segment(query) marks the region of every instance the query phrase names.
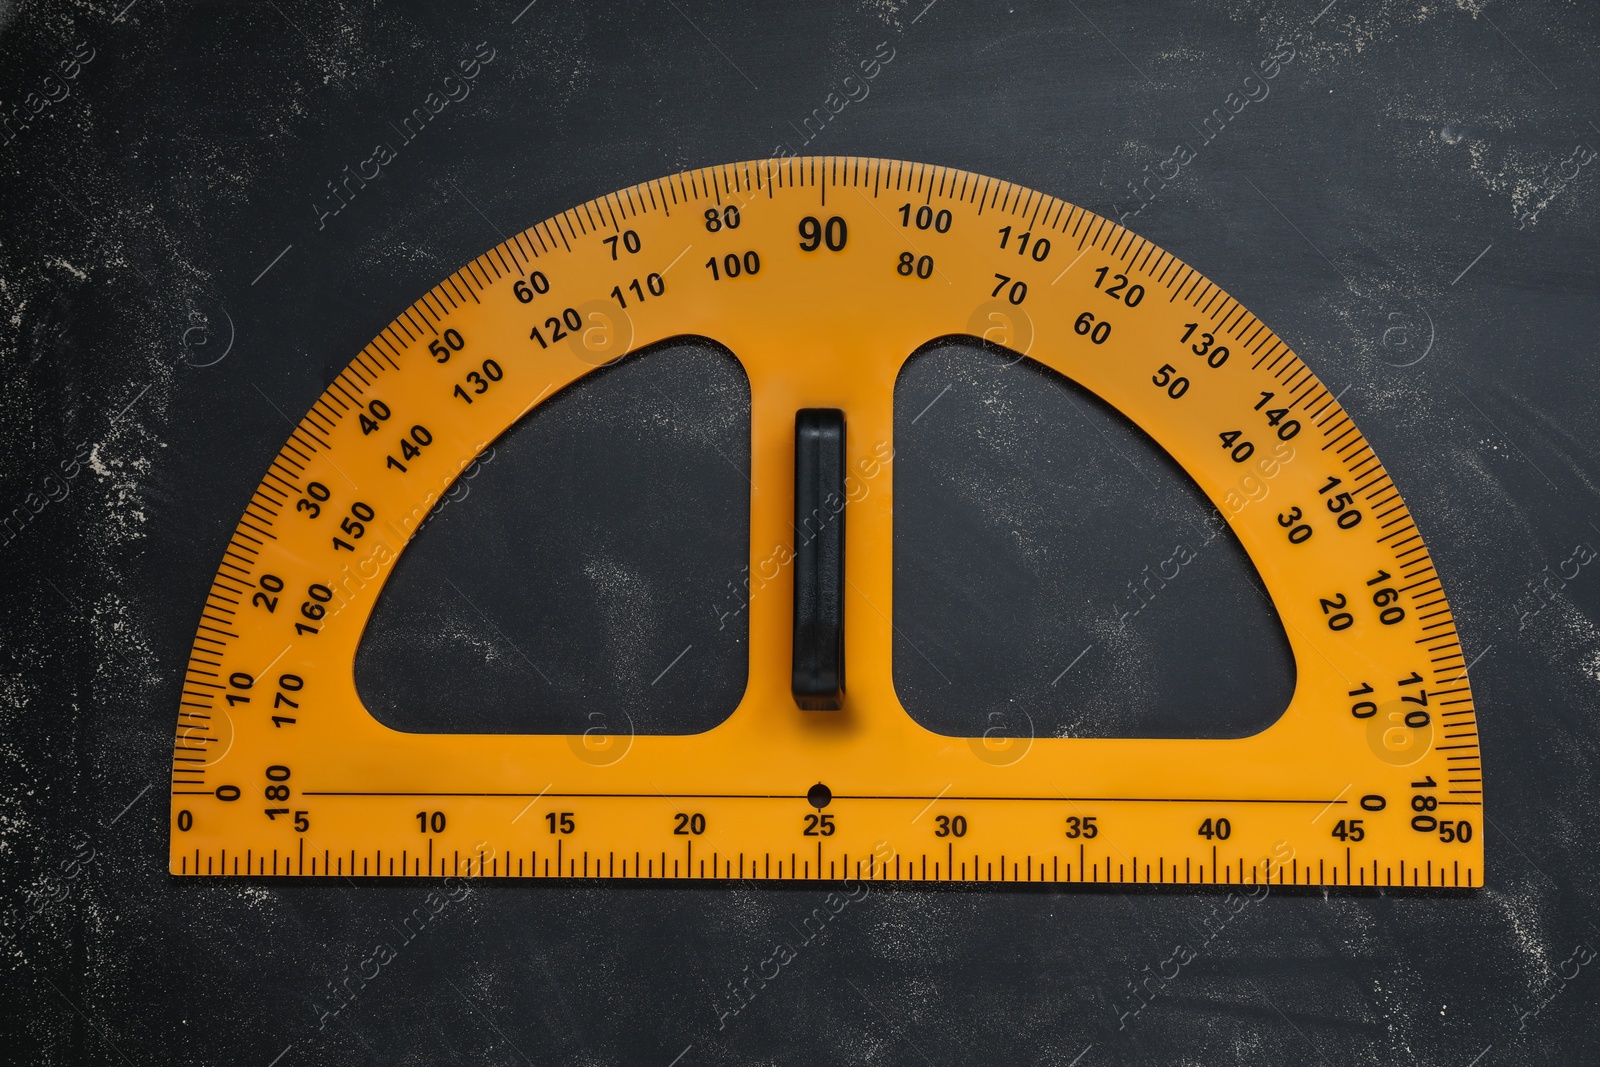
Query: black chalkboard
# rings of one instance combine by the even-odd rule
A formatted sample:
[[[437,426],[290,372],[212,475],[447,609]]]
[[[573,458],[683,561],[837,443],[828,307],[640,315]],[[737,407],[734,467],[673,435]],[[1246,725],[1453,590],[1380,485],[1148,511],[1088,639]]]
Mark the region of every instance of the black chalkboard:
[[[762,7],[678,0],[640,8],[556,1],[397,6],[117,2],[98,6],[0,5],[0,733],[1,1045],[14,1063],[349,1064],[1140,1063],[1547,1064],[1600,1059],[1597,858],[1600,667],[1595,335],[1600,323],[1597,10],[1579,4],[1347,0],[1178,4],[871,1]],[[1487,888],[1470,892],[1276,891],[1257,897],[1161,888],[530,884],[174,879],[166,873],[168,749],[182,669],[207,584],[246,498],[290,426],[351,356],[413,298],[503,236],[599,194],[670,172],[777,153],[877,155],[960,167],[1041,189],[1122,221],[1226,287],[1292,345],[1350,409],[1404,493],[1442,573],[1476,683],[1486,785]],[[908,705],[929,726],[961,731],[974,693],[1005,696],[1051,733],[1231,735],[1270,722],[1294,685],[1281,633],[1241,552],[1222,539],[1136,619],[1117,605],[1125,581],[1193,539],[1202,503],[1164,454],[1087,394],[1041,371],[994,373],[993,352],[941,344],[916,357],[899,384],[896,679]],[[692,342],[610,368],[517,427],[403,559],[357,664],[363,693],[381,718],[423,729],[567,729],[592,700],[622,702],[645,730],[692,732],[724,716],[743,688],[743,630],[708,610],[706,589],[743,564],[747,386],[724,352]],[[563,681],[530,705],[525,663],[436,588],[444,577],[480,590],[513,641],[549,650]],[[706,644],[672,693],[640,696],[639,666],[697,627]],[[425,664],[449,665],[456,689],[430,688]]]

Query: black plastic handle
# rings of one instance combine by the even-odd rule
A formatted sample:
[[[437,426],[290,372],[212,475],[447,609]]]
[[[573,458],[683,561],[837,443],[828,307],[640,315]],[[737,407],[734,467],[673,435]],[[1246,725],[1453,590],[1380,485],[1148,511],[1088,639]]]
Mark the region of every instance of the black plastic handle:
[[[843,627],[845,487],[845,422],[843,410],[830,408],[802,408],[796,414],[794,607],[792,692],[797,705],[804,710],[839,710],[842,706],[844,683],[844,636]]]

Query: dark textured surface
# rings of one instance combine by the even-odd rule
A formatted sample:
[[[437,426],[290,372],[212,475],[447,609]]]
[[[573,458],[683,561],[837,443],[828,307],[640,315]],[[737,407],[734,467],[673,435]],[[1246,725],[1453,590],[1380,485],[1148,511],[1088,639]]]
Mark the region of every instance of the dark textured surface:
[[[7,1058],[26,1063],[1081,1063],[1539,1064],[1600,1059],[1596,861],[1600,579],[1575,546],[1598,544],[1595,334],[1600,318],[1595,9],[1573,2],[1080,4],[866,3],[756,10],[679,0],[641,10],[543,0],[533,6],[141,3],[0,5],[0,115],[57,96],[0,145],[0,507],[31,515],[0,547],[0,846]],[[166,873],[165,776],[179,674],[220,548],[268,459],[329,377],[407,302],[505,234],[607,191],[679,169],[794,150],[920,159],[1008,178],[1115,216],[1140,205],[1127,183],[1158,172],[1181,140],[1195,155],[1127,224],[1221,283],[1294,346],[1351,410],[1407,497],[1442,573],[1473,669],[1485,757],[1489,888],[1471,894],[1274,892],[1221,922],[1224,897],[1204,891],[875,888],[806,943],[795,930],[825,895],[820,887],[497,885],[447,900],[413,940],[395,932],[435,885],[172,880]],[[1203,513],[1165,462],[1090,403],[1012,369],[1001,382],[981,352],[923,355],[900,386],[914,408],[953,386],[905,438],[908,523],[896,576],[924,608],[906,629],[929,663],[896,662],[900,684],[926,721],[960,727],[961,692],[1005,692],[1050,732],[1245,730],[1272,716],[1292,671],[1242,559],[1222,545],[1138,617],[1118,623],[1117,590],[1193,536]],[[536,417],[509,439],[400,566],[391,597],[364,658],[425,638],[442,661],[487,672],[460,693],[515,692],[522,663],[427,582],[470,583],[524,609],[567,673],[539,714],[562,726],[594,695],[634,694],[643,666],[669,658],[738,557],[738,517],[684,504],[623,530],[602,516],[660,502],[673,488],[617,475],[599,500],[571,500],[584,474],[549,481],[547,450],[595,448],[642,461],[666,448],[695,500],[737,499],[739,421],[713,355],[649,357],[589,391],[603,430]],[[482,40],[496,52],[474,83],[337,215],[324,185],[358,162]],[[685,676],[707,699],[628,704],[641,721],[680,730],[739,690],[739,635]],[[895,52],[870,89],[806,145],[795,129],[881,41]],[[1290,48],[1269,93],[1205,136],[1201,125],[1260,61]],[[400,947],[351,1004],[318,1028],[330,981],[361,971],[380,942]],[[737,1015],[727,987],[759,969],[781,939],[798,955]],[[1180,941],[1198,953],[1140,1012],[1129,985],[1166,970]],[[1003,595],[1040,626],[1008,641],[980,622]],[[1203,689],[1227,695],[1229,722],[1201,717]],[[575,569],[605,548],[616,567],[604,582]],[[653,531],[686,530],[678,566]],[[565,532],[597,550],[539,552]],[[566,492],[574,524],[539,502]],[[1052,699],[1040,694],[1087,647]]]
[[[421,732],[581,732],[599,726],[622,733],[693,733],[709,729],[730,715],[745,691],[748,623],[727,583],[739,583],[749,550],[749,385],[736,359],[713,346],[668,343],[630,357],[563,390],[497,442],[396,563],[357,655],[355,679],[364,703],[381,721],[398,729]],[[700,652],[675,664],[670,683],[651,684],[686,643]]]
[[[992,728],[1025,736],[1226,737],[1252,734],[1273,723],[1289,703],[1295,676],[1286,638],[1253,564],[1193,481],[1152,439],[1092,394],[1032,361],[962,343],[938,343],[909,360],[896,386],[895,667],[896,689],[911,715],[933,730],[970,737]]]

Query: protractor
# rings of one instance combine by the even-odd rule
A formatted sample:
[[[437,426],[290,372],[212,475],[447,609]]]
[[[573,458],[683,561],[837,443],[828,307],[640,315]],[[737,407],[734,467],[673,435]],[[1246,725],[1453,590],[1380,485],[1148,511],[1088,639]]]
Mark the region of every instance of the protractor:
[[[942,167],[866,158],[789,158],[691,171],[610,194],[537,224],[474,260],[402,312],[329,386],[273,459],[222,556],[189,661],[174,747],[170,871],[183,875],[1016,881],[1470,887],[1483,885],[1481,763],[1465,660],[1438,574],[1395,483],[1333,394],[1272,330],[1197,271],[1123,227],[1067,202],[1006,182]],[[898,700],[893,677],[894,381],[907,358],[933,338],[971,337],[1054,370],[1104,399],[1168,452],[1227,519],[1276,608],[1296,666],[1293,698],[1267,729],[1236,739],[950,737],[918,725]],[[734,712],[713,729],[690,735],[427,734],[398,731],[374,719],[357,694],[353,659],[382,588],[421,520],[477,456],[534,408],[598,368],[667,339],[708,338],[734,354],[749,379],[751,447],[750,568],[767,579],[749,603],[748,685]],[[1251,503],[1241,487],[1270,468],[1271,503]]]

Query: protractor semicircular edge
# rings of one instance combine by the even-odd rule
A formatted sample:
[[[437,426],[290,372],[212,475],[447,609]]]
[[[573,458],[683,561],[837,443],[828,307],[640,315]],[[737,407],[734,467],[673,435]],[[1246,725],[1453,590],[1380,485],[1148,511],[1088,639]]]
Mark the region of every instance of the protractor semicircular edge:
[[[606,195],[533,226],[476,258],[410,306],[355,357],[303,417],[250,499],[214,577],[188,665],[174,746],[170,872],[183,875],[404,876],[946,880],[1471,887],[1483,885],[1481,765],[1467,667],[1438,574],[1395,484],[1336,398],[1272,331],[1203,275],[1125,228],[1068,202],[1006,182],[933,165],[843,157],[766,160],[686,172]],[[953,738],[924,729],[900,706],[891,672],[894,385],[904,361],[932,338],[972,337],[1042,364],[1098,395],[1164,447],[1226,518],[1269,592],[1296,664],[1294,697],[1271,727],[1243,738]],[[424,518],[480,453],[545,399],[629,353],[681,336],[710,338],[739,359],[750,385],[752,566],[780,546],[782,576],[749,603],[749,685],[736,710],[714,729],[692,735],[419,734],[387,728],[361,705],[351,664],[387,576]],[[1244,487],[1270,464],[1272,502],[1253,502]]]

